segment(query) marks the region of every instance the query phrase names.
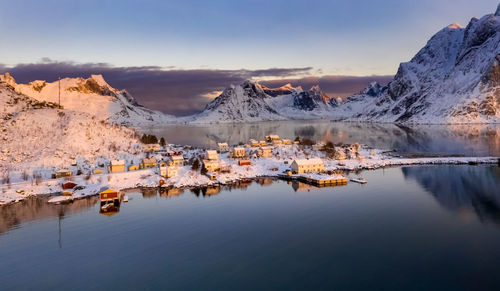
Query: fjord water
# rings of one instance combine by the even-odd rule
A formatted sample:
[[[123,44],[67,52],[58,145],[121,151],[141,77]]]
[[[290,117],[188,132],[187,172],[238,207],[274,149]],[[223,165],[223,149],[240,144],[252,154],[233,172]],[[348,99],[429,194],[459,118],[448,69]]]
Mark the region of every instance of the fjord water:
[[[276,134],[283,138],[293,139],[298,136],[302,138],[307,138],[317,141],[330,141],[334,143],[349,143],[358,142],[376,148],[387,150],[396,150],[401,153],[424,154],[464,155],[469,156],[500,156],[500,124],[454,125],[407,125],[371,123],[337,122],[325,120],[290,120],[281,121],[235,124],[223,124],[160,126],[138,128],[139,131],[164,137],[170,143],[216,148],[217,142],[226,142],[230,144],[247,143],[249,139],[262,140],[265,135]]]
[[[362,172],[369,184],[363,185],[352,183],[339,187],[316,188],[305,185],[265,179],[232,187],[180,191],[137,190],[128,194],[131,202],[123,203],[119,212],[111,216],[100,215],[96,197],[67,205],[49,205],[42,200],[32,200],[0,208],[0,280],[2,290],[49,289],[74,290],[104,289],[135,290],[159,289],[184,290],[288,290],[292,289],[379,290],[500,290],[500,280],[497,274],[500,255],[500,168],[496,166],[441,166],[396,167]]]

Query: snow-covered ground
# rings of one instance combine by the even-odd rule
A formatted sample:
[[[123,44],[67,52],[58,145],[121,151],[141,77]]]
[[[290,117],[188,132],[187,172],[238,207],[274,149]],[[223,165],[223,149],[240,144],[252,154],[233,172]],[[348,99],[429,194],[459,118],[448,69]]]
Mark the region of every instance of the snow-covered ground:
[[[275,177],[290,169],[290,165],[295,158],[306,158],[319,157],[323,159],[326,171],[343,170],[347,171],[365,169],[373,169],[390,166],[421,164],[457,164],[478,163],[498,163],[498,157],[447,157],[425,158],[407,158],[395,157],[385,153],[381,150],[370,149],[365,147],[360,149],[356,158],[337,160],[327,157],[327,153],[315,147],[295,145],[273,147],[273,158],[267,158],[253,157],[258,148],[247,148],[252,165],[239,166],[237,160],[230,158],[228,152],[219,156],[220,162],[231,168],[229,173],[216,173],[216,179],[212,180],[198,171],[192,170],[190,165],[183,166],[178,168],[178,175],[167,179],[161,177],[157,168],[118,173],[108,173],[93,175],[82,175],[57,179],[47,179],[39,181],[12,181],[8,183],[0,184],[0,204],[17,202],[31,196],[50,194],[54,196],[50,202],[60,202],[95,195],[104,189],[111,188],[115,190],[119,190],[136,187],[158,187],[162,178],[165,183],[162,187],[191,187],[230,183],[242,179],[249,179],[259,177]],[[62,191],[61,184],[69,180],[85,188],[74,191],[73,196],[60,196]],[[174,147],[175,150],[184,150],[184,157],[189,160],[202,154],[202,150],[194,148],[188,149],[181,147]],[[161,159],[163,155],[157,154],[157,159]]]

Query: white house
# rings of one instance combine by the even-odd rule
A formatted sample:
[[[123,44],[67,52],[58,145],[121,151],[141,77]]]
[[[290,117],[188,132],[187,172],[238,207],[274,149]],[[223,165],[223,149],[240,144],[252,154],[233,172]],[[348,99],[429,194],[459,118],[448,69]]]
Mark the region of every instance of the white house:
[[[219,158],[218,154],[216,150],[206,150],[206,155],[205,153],[206,159],[211,160],[217,160]]]
[[[183,166],[184,164],[184,159],[182,155],[174,155],[170,157],[170,166]]]
[[[292,162],[291,167],[291,168],[294,173],[299,173],[297,174],[303,173],[320,172],[324,170],[324,164],[322,159],[320,158],[311,158],[307,159],[297,159]]]
[[[211,172],[218,171],[220,169],[220,165],[218,161],[219,160],[206,160],[206,159],[202,161],[204,165],[207,170],[207,171]]]
[[[168,178],[172,177],[177,176],[178,172],[177,168],[172,166],[168,166],[170,167],[160,167],[160,175],[163,177]]]
[[[219,152],[224,153],[224,152],[228,152],[229,150],[229,146],[228,144],[224,142],[225,143],[218,143],[218,146]]]
[[[234,149],[233,147],[232,157],[235,158],[242,158],[246,156],[246,153],[245,148],[241,147],[235,147]]]

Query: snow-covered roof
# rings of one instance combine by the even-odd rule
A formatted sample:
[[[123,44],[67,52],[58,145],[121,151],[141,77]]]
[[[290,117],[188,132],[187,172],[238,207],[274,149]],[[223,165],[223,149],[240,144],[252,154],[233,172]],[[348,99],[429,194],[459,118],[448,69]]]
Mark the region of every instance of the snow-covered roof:
[[[272,147],[270,146],[262,146],[261,149],[264,150],[272,150]]]
[[[311,158],[307,159],[297,159],[293,161],[296,163],[300,166],[303,165],[312,165],[323,164],[323,160],[320,158]]]
[[[220,163],[216,160],[210,160],[204,159],[203,162],[205,164],[213,164],[218,163],[216,164]]]
[[[236,147],[235,146],[234,151],[244,151],[246,150],[242,147]]]
[[[111,163],[111,165],[124,165],[125,163],[125,161],[123,160],[112,160]]]
[[[220,147],[224,146],[228,146],[228,143],[224,142],[225,143],[218,143],[219,148]]]
[[[156,163],[156,159],[153,157],[149,158],[145,158],[143,159],[143,163]]]
[[[206,150],[206,153],[209,155],[217,155],[217,151],[215,150]]]
[[[175,156],[171,156],[172,160],[183,160],[184,159],[182,155],[173,155]]]

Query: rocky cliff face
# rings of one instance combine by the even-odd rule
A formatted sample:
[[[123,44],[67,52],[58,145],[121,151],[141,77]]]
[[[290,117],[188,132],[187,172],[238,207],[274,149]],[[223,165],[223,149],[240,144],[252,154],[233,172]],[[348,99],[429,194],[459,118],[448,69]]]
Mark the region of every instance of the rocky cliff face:
[[[401,64],[393,81],[384,88],[368,88],[362,92],[349,98],[335,110],[333,115],[342,119],[393,122],[437,123],[500,123],[500,84],[499,80],[500,72],[500,21],[499,8],[495,14],[486,15],[480,19],[473,18],[465,29],[457,24],[453,24],[441,30],[432,37],[424,48],[420,50],[410,62]]]
[[[295,88],[288,84],[279,88],[268,88],[258,83],[250,81],[246,81],[238,86],[232,86],[224,90],[222,94],[209,103],[206,107],[203,112],[192,117],[191,122],[199,123],[208,122],[244,122],[273,120],[296,119],[321,118],[326,116],[331,108],[330,99],[317,85],[304,92],[300,86]]]
[[[208,104],[202,113],[194,116],[195,122],[240,122],[251,121],[274,120],[286,119],[264,101],[270,97],[264,91],[264,89],[258,84],[250,81],[246,81],[240,85],[227,88],[217,97]]]

